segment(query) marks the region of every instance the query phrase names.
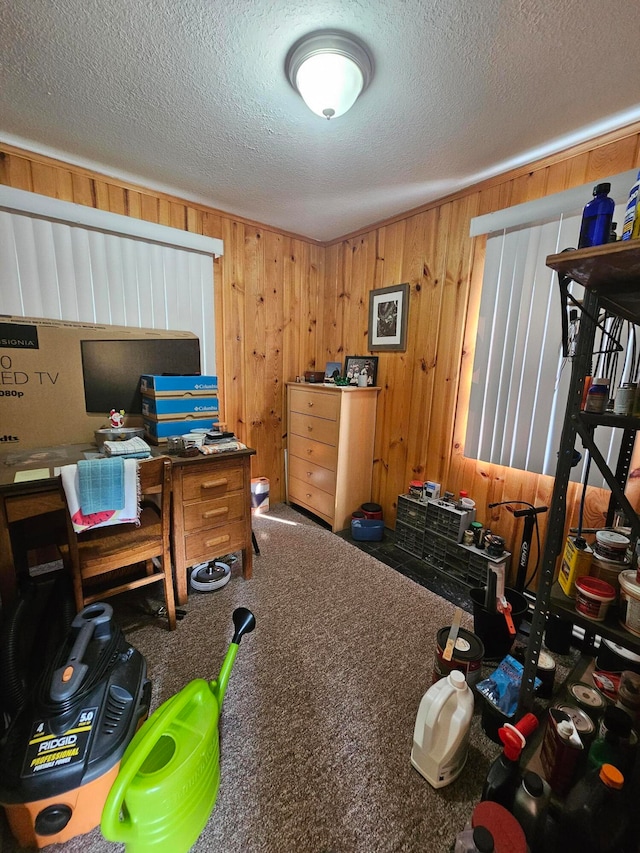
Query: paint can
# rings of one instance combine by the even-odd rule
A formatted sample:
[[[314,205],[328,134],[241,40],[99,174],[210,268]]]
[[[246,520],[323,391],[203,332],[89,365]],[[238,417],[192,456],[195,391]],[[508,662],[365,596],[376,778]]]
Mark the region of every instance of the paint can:
[[[460,627],[451,660],[444,660],[443,655],[447,642],[450,630],[450,625],[440,629],[437,634],[437,644],[435,656],[432,683],[436,683],[440,679],[447,676],[452,670],[459,670],[463,672],[470,687],[474,687],[479,682],[481,675],[482,662],[484,655],[484,645],[478,636]]]
[[[568,715],[574,725],[586,752],[587,752],[596,735],[596,727],[594,722],[586,711],[575,705],[568,703],[562,702],[555,705],[558,710],[562,711]]]
[[[574,682],[568,686],[568,692],[572,703],[574,704],[590,717],[594,724],[597,724],[602,716],[607,705],[607,701],[604,695],[596,687],[584,682]]]
[[[537,695],[541,698],[550,699],[553,693],[556,670],[556,664],[554,658],[546,652],[542,651],[539,654],[536,676],[540,679],[541,684],[537,691]]]

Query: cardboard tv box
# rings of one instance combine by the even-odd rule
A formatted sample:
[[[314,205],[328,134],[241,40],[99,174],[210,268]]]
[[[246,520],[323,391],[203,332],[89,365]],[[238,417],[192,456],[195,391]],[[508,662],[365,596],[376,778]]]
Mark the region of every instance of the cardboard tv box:
[[[147,329],[5,315],[0,317],[0,452],[53,446],[63,444],[94,443],[94,431],[109,426],[109,407],[103,412],[87,412],[83,370],[82,341],[164,342],[189,340],[198,343],[198,338],[192,332]],[[142,426],[142,415],[127,415],[125,407],[125,426]],[[149,371],[143,365],[138,371],[133,364],[134,389],[138,392],[140,375]],[[118,400],[114,400],[111,407],[117,409],[122,407]]]

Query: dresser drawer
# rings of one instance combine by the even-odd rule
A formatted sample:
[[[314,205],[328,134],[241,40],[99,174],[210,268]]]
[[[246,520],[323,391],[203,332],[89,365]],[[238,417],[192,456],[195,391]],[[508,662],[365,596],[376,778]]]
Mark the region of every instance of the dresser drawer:
[[[247,511],[246,505],[246,497],[244,492],[234,492],[219,498],[189,503],[184,506],[184,528],[187,533],[196,530],[211,528],[244,519]]]
[[[289,481],[289,496],[290,500],[301,504],[313,511],[315,511],[328,518],[333,519],[334,515],[334,509],[335,497],[299,479],[290,476]]]
[[[337,445],[338,433],[338,427],[337,422],[298,413],[292,412],[290,418],[289,431],[293,434],[332,445]]]
[[[333,392],[323,394],[308,390],[293,388],[290,392],[290,408],[291,412],[305,413],[312,414],[317,417],[335,421],[338,419],[340,401],[338,395]]]
[[[182,492],[183,502],[198,500],[208,500],[215,497],[222,496],[226,493],[243,489],[244,483],[244,470],[242,465],[213,465],[203,470],[201,469],[185,472],[183,479],[183,487]]]
[[[217,528],[202,530],[186,535],[184,541],[187,566],[223,555],[247,547],[246,536],[246,521],[239,521]]]
[[[294,457],[311,462],[333,471],[337,471],[337,462],[338,454],[337,447],[333,444],[326,444],[296,435],[290,435],[288,440],[289,454],[290,459]]]
[[[335,471],[325,468],[303,459],[296,457],[290,457],[289,464],[289,469],[291,477],[327,492],[331,495],[335,495],[336,481],[336,476]]]

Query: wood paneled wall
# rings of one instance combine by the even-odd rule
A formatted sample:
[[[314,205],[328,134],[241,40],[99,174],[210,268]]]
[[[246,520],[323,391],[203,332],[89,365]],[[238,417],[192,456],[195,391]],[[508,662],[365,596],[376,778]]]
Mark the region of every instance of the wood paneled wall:
[[[252,475],[269,477],[271,502],[284,500],[285,382],[308,369],[324,369],[325,363],[367,353],[369,294],[372,289],[409,281],[410,287],[408,342],[406,353],[379,353],[379,399],[372,499],[382,505],[387,526],[394,527],[398,494],[405,492],[411,479],[431,478],[453,493],[465,488],[476,501],[479,518],[504,537],[512,551],[519,549],[521,525],[506,508],[489,510],[487,503],[519,499],[549,505],[554,479],[468,459],[464,455],[464,436],[480,296],[485,239],[468,237],[470,218],[640,166],[640,124],[531,165],[324,246],[300,237],[4,145],[0,145],[0,183],[223,239],[225,255],[216,262],[215,278],[218,369],[223,417],[240,438],[257,450]],[[591,489],[584,520],[590,525],[601,524],[606,495]],[[574,522],[578,490],[572,487],[568,502]],[[540,517],[543,535],[546,516]]]

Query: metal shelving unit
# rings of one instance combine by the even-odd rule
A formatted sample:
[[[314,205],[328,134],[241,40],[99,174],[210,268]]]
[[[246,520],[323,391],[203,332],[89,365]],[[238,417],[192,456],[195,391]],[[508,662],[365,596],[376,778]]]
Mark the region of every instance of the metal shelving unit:
[[[589,374],[594,348],[598,313],[603,310],[640,325],[640,240],[621,242],[548,256],[547,266],[557,271],[562,286],[572,279],[585,287],[576,353],[573,359],[570,384],[561,439],[545,544],[541,561],[541,571],[519,698],[518,716],[532,709],[534,698],[534,682],[547,616],[550,610],[563,618],[578,622],[577,614],[564,607],[557,592],[552,590],[557,559],[563,549],[567,494],[575,442],[578,435],[612,492],[607,523],[611,523],[615,507],[622,509],[630,524],[634,536],[640,536],[640,521],[624,494],[636,432],[640,427],[640,419],[607,414],[597,415],[581,412],[581,404],[585,377]],[[611,470],[595,443],[595,433],[598,426],[610,426],[624,430],[616,471]],[[621,629],[605,623],[597,623],[597,634],[621,643]],[[627,632],[629,648],[637,647],[637,639]]]

